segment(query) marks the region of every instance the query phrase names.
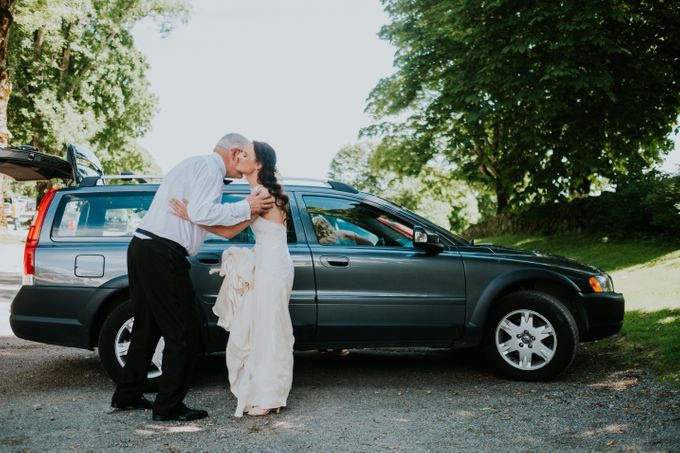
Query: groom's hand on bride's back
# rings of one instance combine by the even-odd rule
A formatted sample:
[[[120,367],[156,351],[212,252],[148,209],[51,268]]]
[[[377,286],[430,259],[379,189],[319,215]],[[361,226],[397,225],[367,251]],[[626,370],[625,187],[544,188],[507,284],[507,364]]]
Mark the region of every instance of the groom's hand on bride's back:
[[[251,212],[251,216],[255,216],[267,211],[273,207],[274,203],[274,197],[270,194],[268,190],[264,189],[260,189],[246,198],[250,206]]]

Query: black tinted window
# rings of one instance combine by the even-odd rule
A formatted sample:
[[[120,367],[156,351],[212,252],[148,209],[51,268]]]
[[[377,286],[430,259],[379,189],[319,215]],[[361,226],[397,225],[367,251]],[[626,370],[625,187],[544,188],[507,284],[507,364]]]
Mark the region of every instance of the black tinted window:
[[[413,225],[388,213],[357,201],[347,199],[313,196],[304,196],[307,211],[310,216],[318,242],[323,245],[346,245],[376,247],[413,247]]]
[[[207,234],[205,243],[240,243],[255,244],[255,236],[250,227],[248,227],[235,236],[229,239],[210,233]],[[234,203],[243,200],[246,196],[245,194],[223,194],[222,203]],[[289,216],[288,229],[288,243],[296,243],[297,241],[292,222]]]
[[[104,194],[97,193],[65,195],[60,202],[52,230],[52,236],[56,238],[124,237],[130,237],[148,210],[154,195],[154,192],[134,192],[132,193]]]
[[[206,237],[205,243],[229,243],[227,242],[254,244],[255,242],[254,235],[250,227],[248,227],[230,239],[224,238],[209,232]],[[222,203],[234,203],[243,200],[246,196],[245,194],[224,194],[222,198]]]

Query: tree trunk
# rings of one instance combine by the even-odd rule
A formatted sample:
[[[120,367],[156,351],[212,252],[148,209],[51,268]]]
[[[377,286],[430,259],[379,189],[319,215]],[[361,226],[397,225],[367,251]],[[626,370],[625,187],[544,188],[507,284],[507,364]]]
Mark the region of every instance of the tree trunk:
[[[44,38],[44,28],[42,27],[34,31],[33,48],[33,63],[32,72],[35,74],[38,70],[38,64],[42,54],[42,46]],[[31,145],[39,149],[40,145],[38,132],[40,129],[40,119],[38,115],[33,115],[32,124],[33,136],[31,140]],[[30,94],[30,102],[33,104],[31,108],[35,113],[35,94],[36,90],[35,86],[29,86],[28,90]]]
[[[592,183],[586,176],[583,180],[571,187],[570,191],[571,193],[571,198],[575,199],[578,198],[582,198],[587,197],[590,193]]]
[[[33,61],[34,63],[40,60],[42,52],[42,45],[44,38],[44,26],[34,31],[33,54]]]
[[[495,190],[497,203],[497,207],[496,214],[500,214],[508,208],[509,204],[509,199],[510,197],[508,193],[502,188],[500,184],[496,184]]]
[[[70,33],[71,27],[68,23],[63,27],[65,36],[64,37],[64,46],[62,50],[62,53],[59,71],[59,84],[63,85],[66,75],[67,75],[70,62]]]
[[[44,29],[41,27],[33,32],[33,66],[32,70],[34,74],[37,74],[40,61],[42,54],[42,49],[45,33]],[[40,117],[34,114],[32,122],[33,137],[31,139],[31,146],[40,149],[40,141],[38,138],[38,132],[40,129]],[[29,85],[28,90],[30,102],[32,103],[31,109],[35,111],[35,98],[37,89],[33,86]]]
[[[0,146],[7,147],[11,138],[11,133],[8,127],[7,120],[7,106],[11,90],[11,82],[7,72],[8,54],[8,45],[10,29],[13,22],[13,15],[15,7],[15,0],[0,0]],[[7,220],[4,207],[5,189],[5,180],[4,176],[0,175],[0,197],[2,197],[2,209],[0,209],[0,228],[7,229]]]

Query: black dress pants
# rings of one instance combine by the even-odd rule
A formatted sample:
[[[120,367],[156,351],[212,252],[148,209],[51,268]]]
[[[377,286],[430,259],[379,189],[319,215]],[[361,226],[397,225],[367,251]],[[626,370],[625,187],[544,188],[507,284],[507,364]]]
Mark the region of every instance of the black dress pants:
[[[134,321],[129,348],[122,378],[112,398],[113,402],[128,402],[138,400],[146,386],[148,369],[159,338],[163,336],[165,341],[159,390],[153,406],[153,414],[169,414],[179,409],[189,387],[199,347],[199,324],[189,272],[190,266],[185,248],[174,242],[163,238],[141,239],[134,236],[128,249],[127,259],[130,294],[134,309]]]

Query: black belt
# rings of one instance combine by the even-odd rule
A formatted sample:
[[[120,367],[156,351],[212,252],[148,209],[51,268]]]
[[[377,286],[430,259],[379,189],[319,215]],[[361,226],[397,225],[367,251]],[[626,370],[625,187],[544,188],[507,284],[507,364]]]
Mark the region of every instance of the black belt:
[[[181,245],[176,242],[166,238],[157,235],[141,228],[137,228],[136,232],[148,237],[154,240],[159,241],[165,244],[183,254],[183,256],[187,256],[188,254],[186,249]]]

